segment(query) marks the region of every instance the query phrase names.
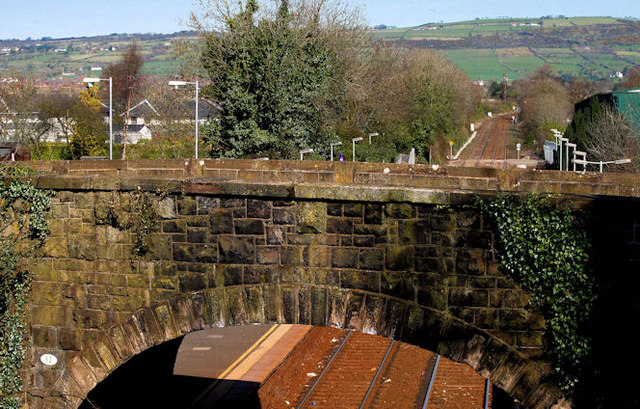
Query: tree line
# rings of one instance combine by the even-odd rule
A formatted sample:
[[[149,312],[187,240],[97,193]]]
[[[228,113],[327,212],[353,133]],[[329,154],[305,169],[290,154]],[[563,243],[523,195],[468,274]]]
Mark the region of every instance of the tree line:
[[[202,14],[193,16],[192,23],[203,34],[201,61],[210,84],[204,91],[223,106],[219,120],[210,122],[204,131],[208,151],[212,157],[264,157],[290,159],[296,158],[300,149],[312,148],[316,159],[328,159],[331,142],[342,142],[345,147],[351,147],[351,139],[374,133],[379,135],[359,150],[360,160],[392,161],[399,153],[415,148],[419,158],[424,161],[435,146],[438,155],[449,138],[465,138],[468,123],[477,112],[481,91],[470,79],[437,52],[424,50],[390,48],[374,44],[358,11],[340,0],[314,0],[291,3],[286,0],[270,3],[255,0],[233,3],[222,0],[201,1]]]

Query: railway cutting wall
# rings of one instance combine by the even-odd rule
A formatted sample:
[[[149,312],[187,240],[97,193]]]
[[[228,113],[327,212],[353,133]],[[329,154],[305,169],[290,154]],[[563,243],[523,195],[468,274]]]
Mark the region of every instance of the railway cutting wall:
[[[620,198],[633,208],[640,194],[636,178],[623,176],[614,180],[605,175],[559,175],[554,173],[434,168],[422,166],[311,162],[241,161],[204,161],[126,162],[118,161],[31,163],[44,173],[33,180],[38,187],[56,190],[50,211],[51,231],[41,258],[32,267],[34,278],[30,301],[30,335],[27,395],[30,408],[76,408],[96,384],[131,357],[155,345],[206,327],[275,322],[331,326],[378,334],[418,345],[467,364],[531,408],[549,407],[561,394],[549,378],[549,367],[543,351],[544,318],[531,310],[528,295],[500,271],[495,251],[496,229],[475,210],[467,206],[476,196],[537,191],[562,194],[583,205],[603,196]],[[619,223],[633,246],[640,242],[640,226],[623,211]],[[58,364],[50,368],[39,361],[43,353],[58,356]]]

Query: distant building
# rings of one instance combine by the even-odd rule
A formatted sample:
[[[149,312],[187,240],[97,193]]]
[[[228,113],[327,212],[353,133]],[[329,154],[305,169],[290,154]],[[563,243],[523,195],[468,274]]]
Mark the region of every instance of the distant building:
[[[152,133],[147,126],[143,124],[144,125],[127,125],[127,142],[132,144],[136,144],[143,140],[152,140]],[[122,125],[114,126],[113,130],[114,134],[114,143],[122,143],[123,127]]]
[[[145,99],[140,102],[134,106],[129,109],[129,119],[128,121],[129,125],[140,125],[151,124],[154,120],[158,118],[158,112],[154,106],[146,99]],[[120,116],[124,116],[123,112]]]

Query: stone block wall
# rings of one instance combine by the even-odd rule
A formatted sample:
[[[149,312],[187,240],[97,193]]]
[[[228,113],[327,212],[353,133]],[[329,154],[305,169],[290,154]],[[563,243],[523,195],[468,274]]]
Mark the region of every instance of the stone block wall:
[[[628,318],[638,315],[636,291],[640,235],[638,205],[640,180],[637,175],[593,174],[457,168],[337,162],[189,160],[185,161],[90,161],[34,162],[29,165],[46,173],[33,179],[36,186],[57,191],[50,213],[52,230],[41,257],[31,267],[34,277],[30,303],[30,344],[27,365],[27,395],[30,408],[74,408],[98,382],[132,356],[156,344],[207,326],[238,325],[254,322],[280,322],[338,326],[384,335],[422,346],[469,365],[532,408],[548,407],[559,394],[548,376],[548,365],[542,352],[544,320],[528,308],[528,296],[500,272],[494,253],[495,229],[476,212],[460,205],[476,195],[533,192],[559,194],[594,210],[594,268],[602,289],[595,327],[602,328],[596,347],[606,364],[609,350],[632,350],[633,346],[619,343],[628,326]],[[49,368],[38,362],[43,353],[54,353],[60,362]],[[149,198],[145,212],[140,198]]]
[[[35,408],[64,372],[66,363],[118,323],[124,322],[138,309],[155,306],[181,295],[214,289],[226,290],[219,301],[226,309],[213,325],[234,325],[255,322],[281,322],[341,326],[402,339],[445,353],[453,350],[444,333],[414,335],[410,330],[416,311],[433,313],[441,323],[450,319],[481,333],[528,359],[542,358],[542,318],[527,309],[528,296],[499,271],[494,252],[494,233],[478,212],[463,208],[425,204],[295,199],[249,195],[171,194],[151,189],[147,191],[58,191],[51,205],[52,228],[41,258],[33,267],[34,277],[30,314],[32,336],[30,394]],[[153,225],[149,233],[140,234],[135,223],[140,223],[140,200],[148,198]],[[53,353],[62,361],[54,368],[45,368],[37,360],[42,353]],[[141,253],[135,244],[145,239],[148,247]],[[348,300],[334,295],[349,292]]]

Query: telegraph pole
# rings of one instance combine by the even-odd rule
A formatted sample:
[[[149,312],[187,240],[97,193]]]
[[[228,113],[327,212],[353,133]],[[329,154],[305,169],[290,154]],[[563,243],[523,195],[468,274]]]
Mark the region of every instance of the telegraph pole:
[[[502,92],[502,99],[505,100],[506,100],[507,95],[506,90],[507,92],[507,77],[506,73],[503,73],[503,77]]]

